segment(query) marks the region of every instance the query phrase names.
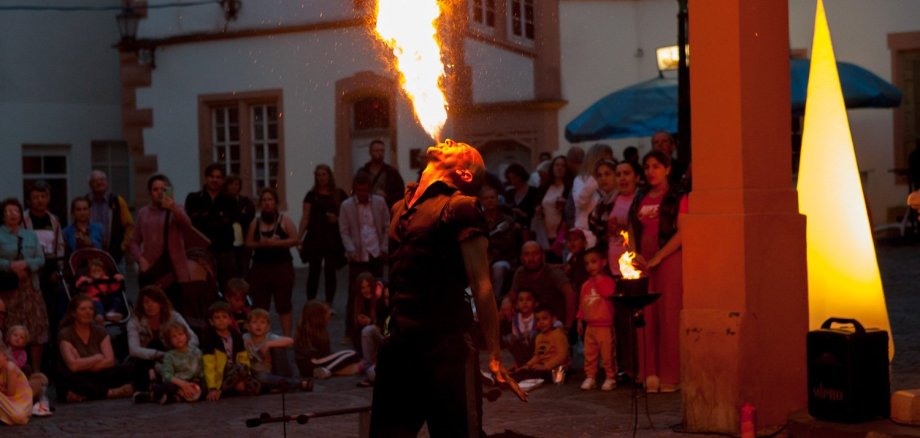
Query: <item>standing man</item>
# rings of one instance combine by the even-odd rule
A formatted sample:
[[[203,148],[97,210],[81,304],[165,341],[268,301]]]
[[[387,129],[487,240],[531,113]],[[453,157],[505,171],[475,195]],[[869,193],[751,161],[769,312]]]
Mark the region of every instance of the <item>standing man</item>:
[[[116,263],[120,265],[130,243],[134,224],[132,215],[124,198],[109,191],[106,173],[100,170],[93,170],[90,175],[89,182],[90,192],[87,196],[91,202],[91,222],[98,223],[103,226],[103,238],[105,250],[112,256]]]
[[[236,201],[226,194],[221,192],[225,177],[225,169],[221,163],[212,163],[205,168],[205,184],[201,191],[188,194],[185,201],[185,209],[192,222],[193,226],[205,235],[211,242],[208,249],[215,259],[219,287],[223,290],[228,279],[239,277],[241,273],[237,272],[234,248],[234,238],[233,223],[238,221],[237,214]]]
[[[370,143],[369,149],[371,160],[363,166],[360,170],[368,173],[370,176],[373,193],[381,196],[385,198],[387,206],[391,206],[402,198],[404,194],[404,181],[397,169],[391,166],[384,161],[385,151],[385,146],[382,140],[376,139]]]
[[[45,180],[38,180],[30,187],[27,195],[28,209],[23,213],[22,222],[25,228],[35,231],[44,256],[45,263],[39,273],[40,288],[44,298],[47,312],[51,325],[51,333],[56,334],[57,323],[63,314],[63,310],[66,305],[64,295],[59,292],[59,271],[64,264],[65,244],[62,233],[62,226],[58,217],[48,210],[51,198],[51,187]]]
[[[457,436],[478,437],[482,435],[482,409],[478,352],[471,335],[475,319],[469,301],[475,302],[478,321],[490,355],[489,366],[500,382],[508,382],[522,400],[527,398],[507,375],[500,362],[498,315],[489,276],[487,226],[477,200],[470,196],[481,183],[485,170],[481,156],[473,147],[448,140],[427,150],[428,164],[417,185],[409,186],[404,199],[393,207],[393,219],[389,227],[391,312],[389,325],[390,337],[385,340],[379,352],[370,428],[371,437],[415,437],[425,422],[432,436]],[[472,291],[472,298],[465,291],[468,285]]]
[[[354,333],[354,304],[357,288],[354,283],[357,276],[366,270],[378,278],[383,278],[383,270],[387,249],[387,229],[390,223],[390,213],[385,199],[381,196],[371,193],[371,176],[362,170],[357,173],[353,181],[353,195],[343,202],[340,208],[338,224],[349,265],[348,275],[349,281],[345,320],[346,324],[346,336],[357,342],[359,333]]]

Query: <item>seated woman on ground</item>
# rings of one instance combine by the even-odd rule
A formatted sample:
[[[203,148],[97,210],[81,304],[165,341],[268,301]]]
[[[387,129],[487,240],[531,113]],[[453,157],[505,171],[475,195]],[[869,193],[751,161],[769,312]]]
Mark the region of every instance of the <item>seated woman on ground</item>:
[[[360,333],[360,346],[363,360],[359,363],[359,372],[363,371],[366,375],[367,379],[359,383],[359,386],[367,387],[373,385],[376,375],[377,354],[384,339],[383,330],[385,323],[389,298],[389,293],[387,288],[369,272],[364,272],[355,277],[360,291],[355,300],[355,327]]]
[[[13,361],[5,345],[0,341],[0,422],[9,425],[23,425],[28,423],[32,405],[32,391],[26,377]]]
[[[134,317],[127,323],[129,354],[133,361],[135,374],[134,381],[135,387],[140,391],[147,391],[151,382],[151,373],[156,365],[162,363],[164,356],[168,350],[161,340],[163,334],[162,329],[173,322],[188,326],[184,318],[177,312],[173,310],[171,303],[164,291],[158,286],[153,285],[142,288],[135,305]],[[199,340],[193,330],[189,329],[189,345],[196,349],[199,345]]]
[[[128,397],[132,394],[132,366],[116,364],[110,337],[105,329],[95,324],[93,302],[87,295],[77,294],[72,299],[68,307],[58,336],[60,353],[64,366],[57,381],[59,394],[71,402],[79,402],[88,399],[98,399]]]
[[[331,351],[329,335],[327,328],[332,313],[326,303],[314,300],[309,302],[304,306],[295,336],[295,358],[301,377],[312,377],[324,379],[335,375],[339,376],[357,374],[359,358],[354,350],[343,350],[335,353]]]

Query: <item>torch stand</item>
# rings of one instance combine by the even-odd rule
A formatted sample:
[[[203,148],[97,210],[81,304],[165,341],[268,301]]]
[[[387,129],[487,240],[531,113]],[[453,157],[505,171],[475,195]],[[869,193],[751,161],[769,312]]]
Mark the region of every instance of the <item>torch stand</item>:
[[[648,277],[643,277],[638,279],[620,279],[617,288],[617,294],[611,297],[616,306],[621,306],[629,309],[630,316],[628,320],[629,326],[629,350],[634,354],[639,353],[635,344],[639,337],[634,335],[637,328],[645,324],[639,324],[640,311],[657,300],[662,294],[648,292]],[[638,370],[634,368],[635,361],[631,359],[630,368],[627,373],[633,381],[631,402],[633,417],[633,438],[637,435],[639,406],[638,408],[639,391]],[[646,413],[650,426],[654,429],[649,412],[647,395],[646,397]],[[643,352],[646,350],[643,344]]]

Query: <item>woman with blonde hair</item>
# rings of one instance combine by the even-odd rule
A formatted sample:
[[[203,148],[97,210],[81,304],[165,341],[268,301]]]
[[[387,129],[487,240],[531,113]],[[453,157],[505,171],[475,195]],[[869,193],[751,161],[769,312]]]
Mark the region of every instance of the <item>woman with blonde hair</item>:
[[[581,171],[574,179],[571,191],[575,206],[574,227],[585,231],[588,249],[593,247],[596,242],[595,236],[590,232],[588,224],[588,216],[595,208],[600,198],[597,193],[598,185],[594,175],[598,162],[605,160],[613,160],[613,152],[610,146],[603,144],[595,144],[588,149]]]

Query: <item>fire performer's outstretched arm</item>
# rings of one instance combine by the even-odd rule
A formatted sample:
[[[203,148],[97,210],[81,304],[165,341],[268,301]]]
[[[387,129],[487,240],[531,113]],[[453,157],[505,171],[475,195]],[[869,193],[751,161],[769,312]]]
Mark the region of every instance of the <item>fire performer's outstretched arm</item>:
[[[466,239],[461,244],[461,251],[463,256],[465,268],[475,302],[479,324],[485,339],[490,358],[489,367],[499,383],[507,384],[523,402],[527,400],[527,394],[509,377],[506,369],[502,366],[500,358],[499,326],[498,315],[490,279],[487,258],[488,240],[482,236]]]

